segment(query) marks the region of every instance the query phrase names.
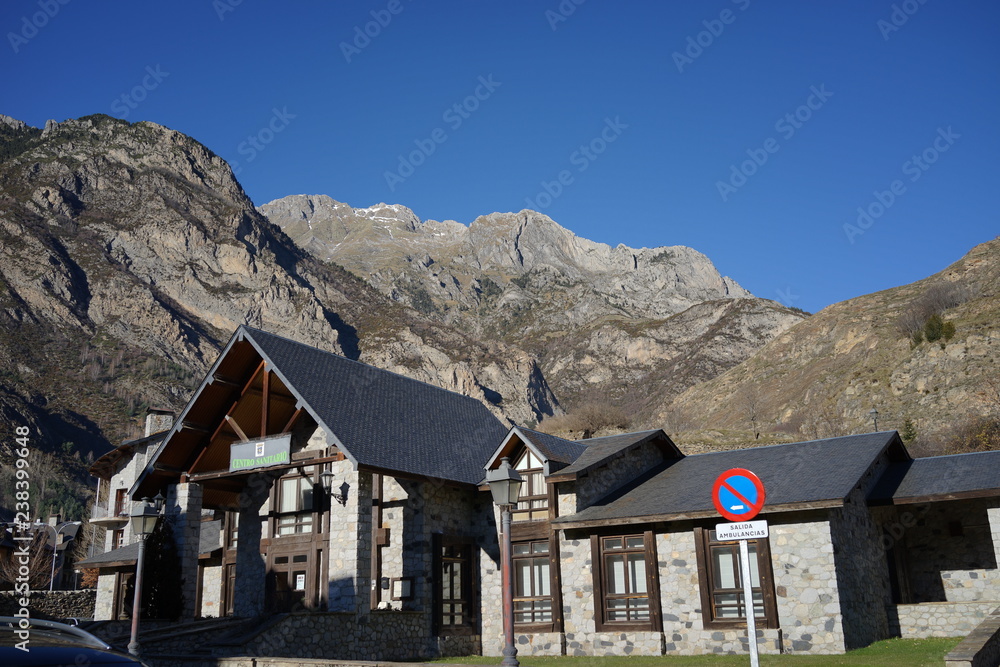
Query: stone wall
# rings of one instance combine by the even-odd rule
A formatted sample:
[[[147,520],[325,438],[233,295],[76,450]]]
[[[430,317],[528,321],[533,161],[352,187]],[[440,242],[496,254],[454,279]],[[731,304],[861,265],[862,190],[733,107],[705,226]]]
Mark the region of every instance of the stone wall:
[[[61,620],[70,618],[85,619],[94,619],[96,592],[95,588],[76,591],[31,591],[28,609],[31,617],[35,618],[53,620]],[[0,616],[11,616],[20,610],[20,600],[23,596],[12,591],[0,592]]]
[[[887,608],[890,619],[890,628],[894,633],[904,638],[948,637],[959,637],[967,635],[998,607],[998,602],[940,602],[934,603],[891,605]]]
[[[383,611],[370,613],[360,621],[354,613],[301,613],[291,614],[256,637],[245,646],[245,655],[285,656],[304,658],[333,658],[359,660],[412,660],[437,655],[438,643],[425,632],[429,622],[428,613]]]

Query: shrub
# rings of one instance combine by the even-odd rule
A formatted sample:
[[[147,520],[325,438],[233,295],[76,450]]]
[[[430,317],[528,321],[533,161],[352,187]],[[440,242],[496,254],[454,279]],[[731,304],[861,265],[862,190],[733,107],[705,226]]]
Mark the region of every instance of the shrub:
[[[954,427],[947,442],[947,449],[949,453],[958,453],[1000,450],[1000,418],[995,417],[972,417]]]
[[[945,341],[950,341],[956,333],[956,329],[955,325],[952,321],[948,321],[943,323],[942,334]]]
[[[929,342],[934,342],[942,338],[943,334],[944,323],[940,315],[935,313],[928,318],[923,329],[925,339]]]

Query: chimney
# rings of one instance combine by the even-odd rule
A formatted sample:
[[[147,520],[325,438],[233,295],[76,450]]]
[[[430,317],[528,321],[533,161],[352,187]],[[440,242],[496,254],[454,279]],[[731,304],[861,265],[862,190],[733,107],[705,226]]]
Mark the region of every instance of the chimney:
[[[174,414],[172,410],[164,408],[155,408],[151,407],[147,409],[145,431],[144,437],[148,437],[154,434],[169,430],[173,424]]]

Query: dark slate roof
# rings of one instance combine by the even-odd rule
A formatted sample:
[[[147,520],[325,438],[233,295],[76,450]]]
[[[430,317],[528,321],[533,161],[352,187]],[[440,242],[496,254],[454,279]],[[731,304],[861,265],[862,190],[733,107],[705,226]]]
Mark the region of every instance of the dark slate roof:
[[[582,453],[568,466],[559,471],[560,476],[576,475],[598,465],[634,445],[638,444],[654,437],[662,432],[660,429],[639,432],[622,434],[589,439],[576,442],[585,447]],[[678,450],[678,456],[682,456]]]
[[[893,464],[873,491],[870,498],[874,502],[906,502],[910,500],[939,498],[946,499],[951,496],[986,495],[1000,496],[1000,451],[990,451],[924,458]]]
[[[124,564],[133,563],[137,560],[139,545],[138,541],[134,541],[128,545],[75,562],[76,566],[91,568],[99,568],[103,566],[114,566]],[[202,521],[199,536],[199,555],[206,556],[221,547],[221,520]]]
[[[652,473],[576,514],[556,519],[555,523],[565,524],[633,520],[667,520],[698,517],[718,516],[711,498],[712,485],[718,475],[731,468],[745,468],[755,473],[763,482],[766,492],[766,503],[762,512],[796,509],[806,503],[836,505],[845,498],[877,458],[898,436],[892,431],[754,448],[692,455],[670,461]]]
[[[518,426],[517,430],[535,446],[545,459],[559,463],[568,464],[576,460],[587,447],[583,444]]]
[[[242,326],[238,333],[255,345],[292,393],[307,405],[317,419],[339,443],[347,456],[359,464],[401,473],[474,484],[482,480],[484,463],[507,432],[507,427],[478,400],[256,329]]]

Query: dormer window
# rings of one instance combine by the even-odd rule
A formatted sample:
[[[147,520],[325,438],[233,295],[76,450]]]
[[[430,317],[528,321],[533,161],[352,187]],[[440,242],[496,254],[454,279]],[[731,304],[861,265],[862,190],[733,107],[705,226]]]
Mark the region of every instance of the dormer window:
[[[548,495],[544,477],[542,461],[530,450],[526,449],[517,461],[515,467],[523,479],[519,502],[513,512],[512,520],[516,522],[544,520],[549,518],[548,505]]]

